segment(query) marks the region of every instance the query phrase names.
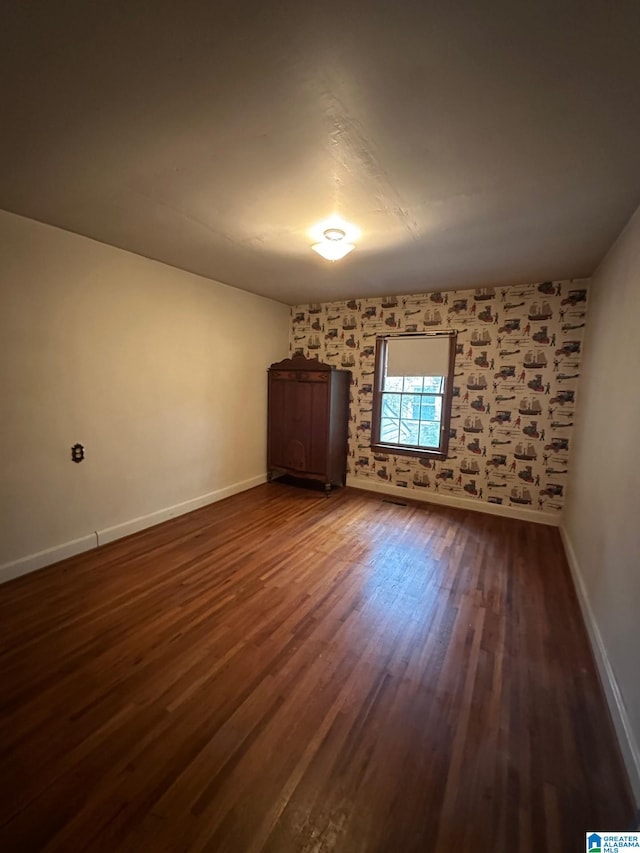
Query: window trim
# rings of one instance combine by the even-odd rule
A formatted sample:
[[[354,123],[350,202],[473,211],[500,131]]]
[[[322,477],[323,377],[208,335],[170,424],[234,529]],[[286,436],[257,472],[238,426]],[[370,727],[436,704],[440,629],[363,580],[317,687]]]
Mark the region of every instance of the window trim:
[[[446,459],[448,454],[452,405],[457,333],[454,329],[435,333],[419,333],[377,336],[376,341],[371,436],[371,449],[376,452],[398,455],[410,456],[415,458]],[[449,336],[449,365],[448,374],[445,378],[445,388],[443,397],[439,447],[435,449],[398,445],[381,442],[380,437],[383,375],[388,341],[400,337],[442,337]]]

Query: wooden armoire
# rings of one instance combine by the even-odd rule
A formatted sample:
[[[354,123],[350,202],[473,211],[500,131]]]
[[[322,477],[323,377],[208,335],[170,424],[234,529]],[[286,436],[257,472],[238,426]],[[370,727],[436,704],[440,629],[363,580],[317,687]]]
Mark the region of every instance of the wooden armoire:
[[[267,466],[269,479],[284,474],[320,481],[328,492],[333,485],[345,485],[348,448],[349,391],[351,379],[351,371],[339,370],[318,360],[297,356],[272,364],[268,371],[268,453]]]

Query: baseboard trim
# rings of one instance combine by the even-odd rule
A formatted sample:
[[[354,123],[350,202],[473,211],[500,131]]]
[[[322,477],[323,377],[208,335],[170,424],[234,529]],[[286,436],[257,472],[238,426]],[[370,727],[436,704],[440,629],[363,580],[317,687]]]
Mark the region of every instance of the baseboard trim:
[[[157,511],[92,533],[82,537],[21,558],[17,560],[0,565],[0,584],[20,576],[40,569],[64,559],[95,548],[131,534],[187,513],[206,505],[216,502],[266,482],[267,478],[265,473]]]
[[[560,516],[553,515],[539,511],[502,505],[439,494],[432,492],[425,493],[421,490],[391,485],[384,482],[378,482],[348,474],[347,479],[347,485],[352,487],[408,499],[447,506],[522,520],[553,526],[560,526]]]
[[[560,532],[567,559],[592,649],[596,665],[608,705],[634,797],[636,808],[640,809],[640,753],[614,672],[591,606],[575,551],[565,527],[561,523]]]
[[[97,538],[95,532],[79,538],[44,550],[4,564],[0,566],[0,584],[34,571],[38,570],[59,561],[97,547]]]
[[[264,483],[268,480],[265,473],[256,477],[235,483],[229,486],[157,511],[103,529],[96,532],[98,544],[100,546],[132,534],[139,531],[195,510],[201,507],[221,500]]]

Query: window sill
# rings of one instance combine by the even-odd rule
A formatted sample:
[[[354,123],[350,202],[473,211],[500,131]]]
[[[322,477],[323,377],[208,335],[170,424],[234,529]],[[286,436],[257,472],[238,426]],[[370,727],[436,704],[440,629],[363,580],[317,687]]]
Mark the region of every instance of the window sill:
[[[444,460],[447,458],[447,453],[440,450],[430,450],[422,448],[379,443],[371,443],[371,450],[378,453],[383,453],[391,455],[398,455],[429,459]]]

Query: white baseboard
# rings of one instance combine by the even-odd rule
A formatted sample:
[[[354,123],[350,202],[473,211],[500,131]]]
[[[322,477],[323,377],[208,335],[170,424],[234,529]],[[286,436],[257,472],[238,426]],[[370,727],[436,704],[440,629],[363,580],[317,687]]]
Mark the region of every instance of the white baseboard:
[[[95,532],[82,537],[21,558],[17,560],[0,565],[0,584],[23,575],[45,567],[59,561],[97,547],[97,538]]]
[[[635,800],[636,808],[640,810],[640,753],[614,672],[588,597],[575,551],[565,527],[561,524],[560,532],[589,638],[600,679],[602,684]]]
[[[266,482],[266,473],[249,479],[232,484],[232,485],[151,513],[96,531],[98,545],[103,545],[146,528],[156,525],[175,517],[185,514],[201,507],[221,500]]]
[[[208,504],[213,503],[266,482],[266,473],[255,477],[235,483],[229,486],[157,511],[89,534],[85,536],[13,561],[0,565],[0,584],[22,575],[45,567],[59,561],[147,528],[192,511]]]
[[[397,486],[352,475],[347,475],[347,485],[352,487],[391,495],[409,500],[414,500],[437,504],[528,521],[554,526],[560,526],[560,515],[546,513],[534,510],[503,505],[437,493]]]

